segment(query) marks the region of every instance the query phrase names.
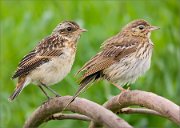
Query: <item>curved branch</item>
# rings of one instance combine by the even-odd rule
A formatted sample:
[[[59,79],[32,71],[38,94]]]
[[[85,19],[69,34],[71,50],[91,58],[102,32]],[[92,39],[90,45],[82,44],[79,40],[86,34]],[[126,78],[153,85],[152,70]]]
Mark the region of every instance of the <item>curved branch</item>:
[[[175,123],[179,125],[180,123],[180,107],[174,103],[170,101],[169,100],[155,94],[150,92],[141,91],[137,90],[132,90],[134,91],[127,91],[123,92],[116,96],[112,98],[103,105],[106,108],[113,111],[113,112],[117,112],[119,109],[133,105],[136,105],[143,106],[150,109],[155,111],[159,113],[168,119]],[[91,122],[90,126],[88,127],[93,128],[95,127],[100,125],[99,124]]]
[[[92,120],[88,117],[80,114],[67,114],[57,113],[55,114],[54,114],[46,119],[45,122],[48,122],[50,120],[58,120],[71,119],[79,120],[86,121],[90,121]]]
[[[144,108],[123,108],[119,110],[118,109],[118,113],[132,114],[147,114],[156,115],[162,117],[166,117],[164,115],[160,114],[160,113],[150,109]]]
[[[123,127],[129,128],[133,128],[129,124],[110,111],[99,105],[93,102],[80,98],[76,98],[76,100],[70,104],[67,108],[67,110],[73,111],[87,116],[91,118],[92,120],[104,125],[105,127],[118,128],[125,128]],[[66,96],[62,97],[57,97],[52,99],[45,103],[35,110],[31,116],[25,123],[24,128],[35,127],[37,127],[45,121],[46,121],[47,118],[53,114],[57,113],[62,111],[62,110],[70,100],[71,100],[72,96]]]
[[[135,91],[126,91],[117,96],[113,97],[113,98],[104,104],[105,108],[107,108],[113,111],[119,110],[115,107],[122,108],[132,105],[138,105],[143,106],[150,109],[154,110],[165,116],[165,117],[169,119],[177,124],[180,124],[180,106],[177,105],[169,100],[155,94],[150,92],[141,91],[137,90],[133,90]],[[115,101],[117,102],[114,102]]]

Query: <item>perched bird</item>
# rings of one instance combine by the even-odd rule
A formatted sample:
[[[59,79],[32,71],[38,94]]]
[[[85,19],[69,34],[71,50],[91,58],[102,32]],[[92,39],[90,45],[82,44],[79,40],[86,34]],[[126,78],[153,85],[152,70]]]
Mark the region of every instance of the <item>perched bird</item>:
[[[53,30],[52,34],[45,38],[41,40],[34,50],[33,50],[28,54],[21,60],[15,73],[12,77],[13,79],[18,78],[18,81],[15,89],[13,93],[9,98],[10,101],[14,100],[19,94],[23,89],[25,87],[29,84],[32,83],[38,85],[45,95],[49,98],[49,97],[42,87],[44,87],[48,89],[56,95],[58,95],[56,92],[49,87],[47,86],[55,84],[63,79],[70,71],[74,61],[76,52],[77,41],[80,37],[81,33],[87,31],[84,29],[80,28],[78,24],[72,21],[65,21],[57,25],[57,27]]]
[[[93,57],[80,69],[78,73],[84,71],[84,73],[81,79],[80,85],[78,90],[70,101],[67,105],[66,107],[84,90],[89,86],[87,86],[89,83],[101,78],[101,79],[105,79],[123,91],[124,90],[121,86],[135,82],[136,79],[143,74],[150,68],[151,58],[153,47],[153,43],[150,38],[151,31],[158,29],[159,29],[159,27],[153,26],[150,25],[147,21],[140,19],[131,22],[124,27],[121,32],[105,41],[102,45],[101,47],[101,51],[98,53]]]

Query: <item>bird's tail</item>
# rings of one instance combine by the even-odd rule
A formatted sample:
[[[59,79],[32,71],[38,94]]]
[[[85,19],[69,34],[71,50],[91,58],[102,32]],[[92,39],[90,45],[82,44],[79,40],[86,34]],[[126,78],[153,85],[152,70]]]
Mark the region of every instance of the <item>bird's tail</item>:
[[[10,97],[8,99],[9,101],[13,101],[20,93],[27,84],[29,84],[29,81],[26,80],[26,77],[20,77],[18,80],[18,82],[14,91]]]
[[[80,83],[80,85],[77,92],[75,94],[72,98],[67,104],[64,108],[63,111],[69,106],[69,104],[73,102],[77,96],[79,96],[84,90],[85,92],[85,90],[88,86],[89,83],[94,81],[98,79],[99,77],[100,79],[100,74],[101,73],[97,72],[84,78],[82,80]]]

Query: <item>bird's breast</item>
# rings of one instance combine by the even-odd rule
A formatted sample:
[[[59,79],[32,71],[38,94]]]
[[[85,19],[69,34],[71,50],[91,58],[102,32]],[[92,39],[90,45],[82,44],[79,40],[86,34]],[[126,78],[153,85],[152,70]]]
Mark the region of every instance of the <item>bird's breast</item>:
[[[48,62],[42,65],[35,70],[30,74],[31,77],[33,82],[37,84],[40,82],[47,85],[51,85],[61,81],[70,71],[72,67],[74,61],[75,55],[75,53],[71,51],[73,50],[71,49],[64,49],[63,52],[60,56],[54,57]]]
[[[114,83],[118,83],[119,85],[123,85],[129,83],[133,83],[136,79],[147,71],[150,67],[152,51],[152,48],[150,44],[148,47],[146,46],[143,47],[148,49],[144,52],[144,49],[140,49],[133,53],[123,58],[119,61],[115,63],[106,69],[105,69],[103,73],[104,73],[107,78],[108,79]]]

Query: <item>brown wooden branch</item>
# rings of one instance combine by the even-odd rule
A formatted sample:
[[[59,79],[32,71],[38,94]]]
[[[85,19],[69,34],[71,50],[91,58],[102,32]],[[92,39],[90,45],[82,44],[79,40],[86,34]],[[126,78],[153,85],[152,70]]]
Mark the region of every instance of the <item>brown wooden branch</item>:
[[[164,115],[160,114],[160,113],[150,109],[144,108],[131,108],[127,107],[129,108],[123,108],[117,111],[118,113],[127,114],[149,114],[158,116],[162,117],[166,117]]]
[[[175,123],[179,125],[180,123],[180,106],[179,106],[172,102],[167,99],[164,98],[153,93],[149,92],[142,91],[136,90],[132,91],[126,91],[119,94],[121,95],[118,95],[112,98],[107,102],[104,105],[104,107],[110,110],[111,110],[116,113],[119,109],[133,105],[136,105],[143,106],[150,109],[155,111],[159,113],[168,119]],[[89,128],[93,128],[101,126],[100,125],[96,123],[91,122]]]
[[[57,120],[72,119],[86,121],[90,121],[92,120],[88,117],[84,115],[78,114],[69,114],[58,113],[54,114],[46,119],[45,122],[47,122],[51,120]]]
[[[85,99],[80,98],[76,98],[76,100],[70,104],[67,108],[67,110],[73,111],[87,116],[93,120],[105,126],[105,127],[118,128],[133,128],[129,124],[110,111],[99,105],[95,103]],[[42,105],[33,112],[33,113],[24,124],[24,128],[38,127],[40,125],[45,121],[47,120],[47,118],[56,113],[58,113],[62,111],[62,110],[70,100],[71,100],[72,96],[66,96],[62,97],[57,97],[50,100]]]
[[[45,122],[47,122],[51,120],[57,120],[72,119],[86,121],[90,121],[92,120],[88,117],[84,115],[78,114],[69,114],[57,113],[55,114],[54,114],[46,119]],[[117,111],[117,115],[118,113],[123,114],[148,114],[155,115],[163,117],[165,116],[153,110],[145,108],[131,108],[127,107],[129,108],[123,108]]]

